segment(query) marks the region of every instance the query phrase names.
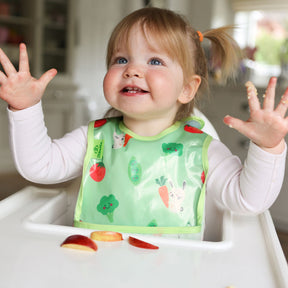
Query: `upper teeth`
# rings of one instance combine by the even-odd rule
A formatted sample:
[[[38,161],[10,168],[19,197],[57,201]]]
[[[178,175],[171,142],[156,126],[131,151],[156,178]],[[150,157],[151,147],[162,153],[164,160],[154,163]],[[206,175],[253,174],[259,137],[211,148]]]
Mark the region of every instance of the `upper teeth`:
[[[135,87],[126,87],[125,89],[130,92],[136,93],[134,92],[138,91],[143,91],[139,88]]]

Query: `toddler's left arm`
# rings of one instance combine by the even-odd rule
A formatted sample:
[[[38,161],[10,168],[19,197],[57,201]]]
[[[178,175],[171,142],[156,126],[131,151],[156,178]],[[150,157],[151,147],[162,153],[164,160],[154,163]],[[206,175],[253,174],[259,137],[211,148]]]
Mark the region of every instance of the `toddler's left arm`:
[[[249,119],[246,122],[228,115],[224,117],[224,123],[237,130],[248,138],[265,151],[275,154],[279,154],[283,152],[285,147],[284,137],[288,132],[288,117],[285,116],[288,106],[288,87],[282,97],[280,102],[274,110],[275,95],[275,91],[277,80],[274,76],[270,80],[264,96],[263,107],[261,108],[256,89],[250,81],[246,83],[250,113]]]

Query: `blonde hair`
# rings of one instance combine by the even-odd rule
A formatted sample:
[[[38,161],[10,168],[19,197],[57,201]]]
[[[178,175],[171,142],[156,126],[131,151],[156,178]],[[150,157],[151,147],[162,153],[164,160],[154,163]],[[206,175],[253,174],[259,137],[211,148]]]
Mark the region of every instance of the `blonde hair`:
[[[201,77],[201,84],[193,100],[187,104],[181,105],[175,117],[175,121],[180,120],[191,115],[193,111],[194,103],[198,98],[200,93],[205,91],[208,87],[208,69],[207,60],[197,32],[188,22],[184,17],[172,11],[158,8],[145,8],[134,11],[124,18],[114,29],[108,43],[106,61],[107,68],[108,70],[113,56],[121,43],[127,43],[131,29],[138,23],[149,44],[149,38],[156,42],[159,47],[165,51],[171,59],[176,60],[182,68],[185,82],[188,83],[191,77],[196,74]],[[226,82],[229,77],[233,78],[238,67],[240,58],[240,48],[228,32],[233,27],[229,26],[225,26],[217,29],[211,29],[202,33],[204,38],[211,40],[211,59],[208,60],[212,67],[221,67],[222,82]]]

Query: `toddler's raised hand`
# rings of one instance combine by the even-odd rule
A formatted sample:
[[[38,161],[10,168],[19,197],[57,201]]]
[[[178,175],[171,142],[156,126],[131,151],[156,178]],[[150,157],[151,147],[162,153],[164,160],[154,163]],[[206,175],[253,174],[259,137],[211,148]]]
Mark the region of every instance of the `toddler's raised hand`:
[[[26,45],[22,43],[19,47],[20,52],[19,55],[19,71],[17,71],[1,48],[0,51],[0,62],[5,72],[0,71],[0,98],[7,102],[11,110],[21,110],[29,107],[34,105],[39,102],[43,95],[45,89],[48,84],[54,77],[57,73],[56,69],[51,69],[43,74],[39,79],[33,78],[30,73],[28,56],[27,52]]]
[[[245,121],[229,116],[224,117],[224,122],[252,140],[256,144],[263,149],[272,153],[281,153],[284,148],[284,138],[288,131],[288,117],[285,116],[288,106],[288,87],[282,97],[280,102],[274,110],[275,90],[277,81],[276,77],[272,77],[269,82],[264,98],[262,109],[258,98],[256,89],[250,81],[246,83],[250,113],[249,120]]]

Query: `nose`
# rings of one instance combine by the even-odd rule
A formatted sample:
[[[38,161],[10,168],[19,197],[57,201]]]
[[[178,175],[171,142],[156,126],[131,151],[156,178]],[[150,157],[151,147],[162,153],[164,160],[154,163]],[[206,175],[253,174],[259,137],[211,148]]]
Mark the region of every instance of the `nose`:
[[[124,72],[123,76],[125,77],[123,78],[132,78],[134,77],[139,78],[143,78],[143,73],[142,69],[138,66],[134,65],[129,65]]]

